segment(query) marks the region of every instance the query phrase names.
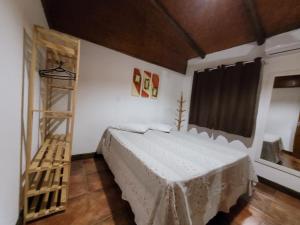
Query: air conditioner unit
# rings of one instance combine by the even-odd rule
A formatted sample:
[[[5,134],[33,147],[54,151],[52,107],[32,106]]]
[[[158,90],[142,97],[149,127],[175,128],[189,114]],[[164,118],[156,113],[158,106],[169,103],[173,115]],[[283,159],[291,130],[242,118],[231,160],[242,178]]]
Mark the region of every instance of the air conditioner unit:
[[[300,51],[300,30],[296,30],[290,32],[284,33],[267,39],[265,46],[265,51],[266,55],[271,56],[275,56],[275,55],[291,53],[293,52]]]

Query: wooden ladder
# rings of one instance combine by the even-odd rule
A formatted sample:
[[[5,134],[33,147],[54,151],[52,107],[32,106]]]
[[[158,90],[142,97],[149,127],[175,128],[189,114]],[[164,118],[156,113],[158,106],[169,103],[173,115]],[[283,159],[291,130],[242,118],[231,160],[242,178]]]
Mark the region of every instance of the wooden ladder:
[[[31,62],[28,81],[28,107],[25,158],[26,163],[23,201],[24,223],[45,216],[64,210],[66,207],[68,196],[70,168],[73,134],[76,97],[79,69],[80,42],[78,39],[62,33],[37,26],[34,26],[33,31],[32,49]],[[58,62],[64,62],[64,68],[75,73],[76,77],[72,80],[61,80],[48,77],[39,77],[37,74],[37,69],[54,68]],[[34,127],[35,118],[38,118],[38,132],[35,132]],[[40,145],[35,149],[33,141],[35,135]],[[36,101],[40,97],[40,104],[36,110]],[[39,90],[35,89],[39,83]],[[32,158],[32,151],[36,152]],[[39,68],[42,64],[44,68]]]

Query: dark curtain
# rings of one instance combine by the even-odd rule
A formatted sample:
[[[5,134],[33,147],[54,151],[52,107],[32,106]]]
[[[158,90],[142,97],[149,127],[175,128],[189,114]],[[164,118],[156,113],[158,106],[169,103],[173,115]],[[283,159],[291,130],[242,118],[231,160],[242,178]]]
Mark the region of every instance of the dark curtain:
[[[216,69],[207,69],[202,72],[195,72],[193,80],[189,122],[191,124],[216,130],[220,130],[247,137],[251,137],[254,125],[257,94],[260,77],[261,59],[259,58],[254,61],[255,62],[247,63],[238,62],[233,66],[221,66]]]

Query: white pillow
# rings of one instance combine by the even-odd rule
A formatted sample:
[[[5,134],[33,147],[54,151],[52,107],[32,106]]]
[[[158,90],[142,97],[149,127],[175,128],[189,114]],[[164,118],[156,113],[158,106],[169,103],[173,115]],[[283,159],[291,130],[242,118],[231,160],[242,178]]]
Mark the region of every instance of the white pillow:
[[[113,128],[121,130],[133,132],[140,133],[145,133],[149,128],[150,127],[146,124],[134,123],[125,123],[127,124],[113,125],[112,128]]]
[[[170,124],[160,123],[152,123],[150,124],[149,125],[149,129],[154,130],[165,132],[169,133],[172,129],[172,126],[168,125]]]

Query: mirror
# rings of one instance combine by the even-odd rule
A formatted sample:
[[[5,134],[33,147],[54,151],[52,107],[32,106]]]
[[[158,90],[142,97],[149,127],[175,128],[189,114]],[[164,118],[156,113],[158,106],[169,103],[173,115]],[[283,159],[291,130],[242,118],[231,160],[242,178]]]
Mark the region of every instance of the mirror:
[[[289,76],[275,77],[272,93],[264,134],[263,145],[260,158],[274,164],[276,164],[300,172],[300,75]]]

